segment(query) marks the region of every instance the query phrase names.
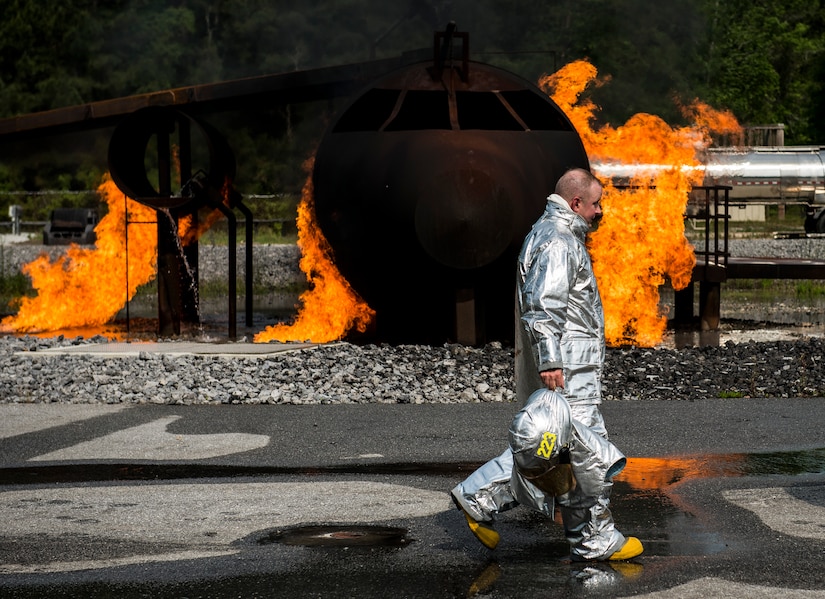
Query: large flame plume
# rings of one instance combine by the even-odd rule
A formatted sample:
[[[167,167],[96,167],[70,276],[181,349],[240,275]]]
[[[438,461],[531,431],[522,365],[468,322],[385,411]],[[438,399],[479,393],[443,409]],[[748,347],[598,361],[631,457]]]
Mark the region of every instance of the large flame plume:
[[[31,279],[36,296],[20,298],[18,313],[0,321],[0,332],[35,333],[101,325],[109,322],[141,286],[156,277],[157,231],[155,226],[134,226],[129,228],[127,261],[126,222],[155,222],[155,211],[125,197],[107,175],[98,189],[99,196],[108,204],[108,211],[95,228],[97,239],[94,249],[71,245],[63,255],[52,262],[45,253],[22,268]]]
[[[97,240],[94,248],[69,247],[64,255],[53,261],[45,253],[21,269],[31,278],[35,296],[20,298],[18,312],[0,322],[0,332],[35,333],[100,326],[111,321],[142,285],[152,280],[157,272],[157,228],[153,226],[134,226],[129,228],[127,260],[126,222],[154,225],[158,212],[124,196],[108,175],[98,189],[99,195],[108,205],[108,212],[95,229]],[[298,211],[299,246],[303,252],[300,265],[312,287],[300,296],[302,307],[293,323],[269,327],[255,336],[255,342],[280,341],[308,341],[322,343],[340,339],[354,328],[364,333],[374,317],[374,311],[360,299],[333,264],[331,248],[315,222],[312,177],[308,177]],[[198,227],[192,227],[189,216],[180,220],[179,231],[183,246],[195,240],[222,214],[215,209]],[[305,166],[311,171],[311,159]]]
[[[636,114],[621,127],[593,126],[596,104],[580,96],[590,84],[603,85],[607,80],[598,80],[596,68],[587,61],[575,61],[552,75],[542,77],[538,85],[550,95],[571,120],[581,137],[590,160],[595,161],[656,166],[647,171],[637,169],[627,189],[616,189],[608,177],[600,176],[605,184],[603,199],[604,217],[597,230],[590,235],[589,246],[604,305],[606,342],[613,346],[630,344],[651,347],[661,342],[668,318],[660,309],[659,288],[668,278],[676,291],[685,288],[690,282],[695,261],[693,248],[684,234],[684,216],[690,188],[701,184],[702,174],[697,154],[710,146],[710,133],[734,133],[742,130],[732,114],[715,110],[697,100],[682,111],[694,124],[686,127],[672,127],[658,117],[650,114]]]
[[[694,125],[675,129],[656,116],[638,113],[619,128],[592,126],[597,107],[582,95],[589,85],[602,85],[607,80],[598,80],[596,68],[586,61],[576,61],[538,82],[574,123],[591,161],[654,165],[650,172],[637,171],[630,189],[616,189],[605,175],[604,218],[589,242],[605,308],[606,336],[608,344],[653,346],[660,342],[666,327],[666,316],[659,309],[659,288],[668,278],[676,290],[688,285],[696,259],[684,233],[684,215],[689,189],[701,182],[701,165],[696,155],[710,144],[710,133],[738,133],[741,129],[732,114],[716,111],[698,101],[685,108]],[[154,226],[129,227],[127,261],[126,222],[154,223],[157,212],[125,197],[107,176],[98,191],[108,205],[108,213],[96,227],[97,241],[94,249],[71,246],[64,255],[53,262],[45,254],[24,267],[23,272],[31,277],[36,297],[19,299],[19,313],[0,322],[0,332],[42,332],[100,325],[110,322],[141,286],[156,276],[157,230]],[[298,211],[299,244],[302,254],[300,265],[311,286],[300,298],[301,308],[293,323],[271,326],[255,336],[254,341],[309,341],[321,343],[341,339],[351,330],[366,331],[376,314],[357,294],[334,266],[331,249],[315,221],[313,190],[309,174]],[[189,219],[180,219],[180,236],[185,241],[194,240],[220,213],[216,211],[196,228],[188,227]],[[313,160],[304,165],[310,173]]]
[[[300,267],[312,286],[299,297],[302,306],[293,324],[279,324],[268,327],[254,337],[254,342],[282,341],[308,341],[320,343],[338,340],[354,328],[361,332],[366,331],[376,313],[358,296],[333,263],[331,247],[315,221],[313,186],[310,174],[304,186],[297,219],[298,241],[301,252]],[[311,172],[314,160],[310,159],[305,165],[305,170]]]

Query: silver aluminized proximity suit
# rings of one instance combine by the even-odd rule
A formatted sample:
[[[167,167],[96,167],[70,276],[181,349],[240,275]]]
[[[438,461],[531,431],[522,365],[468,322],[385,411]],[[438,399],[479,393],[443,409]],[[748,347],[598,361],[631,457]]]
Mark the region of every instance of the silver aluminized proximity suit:
[[[523,404],[532,392],[543,386],[539,375],[541,371],[557,368],[563,368],[565,382],[564,395],[571,407],[574,418],[607,438],[607,433],[598,406],[601,402],[601,377],[605,351],[603,307],[592,265],[585,243],[589,226],[560,196],[553,194],[547,198],[545,211],[525,239],[518,261],[515,380],[517,397]]]
[[[545,211],[526,238],[518,260],[516,320],[515,375],[517,397],[523,402],[536,390],[543,386],[538,372],[555,368],[563,368],[565,383],[564,395],[579,429],[588,428],[579,436],[590,437],[593,432],[607,440],[607,432],[598,406],[601,401],[601,376],[605,349],[603,308],[591,262],[585,243],[589,226],[559,195],[553,194],[547,198]],[[501,455],[489,461],[452,490],[452,495],[477,521],[492,522],[495,514],[517,504],[511,482],[514,460],[509,446]],[[611,484],[605,484],[589,509],[581,508],[577,516],[581,522],[569,524],[571,531],[587,525],[595,529],[608,512]],[[608,536],[600,546],[578,548],[571,537],[573,556],[585,559],[598,559],[613,547],[613,538]]]
[[[531,394],[526,406],[516,414],[509,431],[509,448],[502,456],[487,463],[453,491],[453,495],[464,509],[477,521],[489,520],[492,514],[522,504],[551,517],[558,502],[573,560],[595,560],[607,558],[623,546],[626,539],[615,527],[608,500],[614,476],[624,468],[627,459],[614,445],[573,418],[567,401],[556,391],[541,389]],[[473,497],[455,491],[462,486],[478,489]],[[572,479],[566,473],[565,468],[572,472]]]

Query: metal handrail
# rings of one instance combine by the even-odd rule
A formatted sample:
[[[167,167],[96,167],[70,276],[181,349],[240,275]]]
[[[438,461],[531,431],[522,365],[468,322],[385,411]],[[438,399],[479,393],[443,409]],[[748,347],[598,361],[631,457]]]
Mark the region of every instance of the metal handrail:
[[[706,265],[712,264],[719,267],[727,267],[729,255],[729,193],[732,187],[728,186],[697,186],[692,190],[703,192],[704,218],[704,250],[696,251],[697,258],[701,257]],[[722,230],[720,235],[720,220],[722,224]],[[720,192],[724,198],[720,201]],[[711,249],[711,238],[713,248]]]

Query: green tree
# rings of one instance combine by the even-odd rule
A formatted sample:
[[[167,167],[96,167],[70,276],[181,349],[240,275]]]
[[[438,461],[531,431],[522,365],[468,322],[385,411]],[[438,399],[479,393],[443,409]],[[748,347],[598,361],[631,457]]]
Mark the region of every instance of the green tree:
[[[583,40],[579,53],[592,61],[602,75],[611,77],[609,84],[594,90],[593,98],[602,108],[602,118],[613,124],[622,124],[631,116],[638,113],[650,113],[660,116],[670,123],[677,124],[682,121],[679,105],[705,93],[699,84],[701,72],[698,52],[705,35],[705,22],[697,3],[692,0],[656,3],[655,10],[647,0],[622,0],[618,2],[601,0],[593,2],[589,18],[581,22],[577,34]]]
[[[719,108],[729,108],[746,124],[786,123],[786,143],[815,143],[825,141],[825,12],[822,0],[683,0],[654,3],[644,0],[411,0],[389,3],[383,0],[98,0],[4,0],[0,5],[0,118],[183,86],[391,57],[420,48],[429,57],[435,32],[452,20],[470,35],[471,58],[492,63],[533,81],[575,59],[588,58],[610,82],[591,91],[603,121],[618,125],[637,112],[651,112],[676,125],[681,118],[674,98],[689,100],[698,97]],[[340,101],[252,108],[238,113],[205,115],[224,133],[238,156],[239,178],[252,194],[299,190],[304,176],[301,166],[324,132]],[[36,189],[60,184],[75,188],[90,186],[105,168],[106,132],[97,137],[0,146],[0,187]]]
[[[98,99],[128,95],[215,81],[221,77],[220,63],[213,44],[209,43],[206,28],[197,29],[196,23],[206,18],[204,14],[199,15],[184,2],[172,7],[163,2],[135,2],[113,15],[109,22],[94,21],[102,41],[100,50],[91,59],[90,70],[98,81],[97,92]]]
[[[90,18],[87,8],[89,3],[82,0],[43,0],[39,2],[20,0],[5,0],[0,7],[0,115],[9,116],[17,114],[45,110],[86,101],[93,83],[86,75],[85,67],[89,60],[88,29]]]
[[[587,59],[598,69],[600,77],[610,77],[610,83],[592,91],[592,97],[601,107],[601,119],[618,125],[637,112],[651,112],[673,122],[681,118],[673,96],[691,99],[699,93],[696,82],[702,78],[698,54],[704,38],[705,22],[697,0],[657,4],[653,11],[648,0],[561,0],[551,3],[532,0],[488,0],[478,5],[482,47],[496,53],[483,57],[532,81],[574,60]],[[476,37],[474,29],[470,37]]]
[[[825,19],[822,2],[814,0],[759,1],[747,0],[711,0],[705,3],[711,25],[706,56],[706,81],[711,102],[730,108],[743,124],[785,123],[786,127],[786,143],[801,144],[813,142],[813,122],[816,102],[823,94],[822,79],[816,76],[825,52]]]

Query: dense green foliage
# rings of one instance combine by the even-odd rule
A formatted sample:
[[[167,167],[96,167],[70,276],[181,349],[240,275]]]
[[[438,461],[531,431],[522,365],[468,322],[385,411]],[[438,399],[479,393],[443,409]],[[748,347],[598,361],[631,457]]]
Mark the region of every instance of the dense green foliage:
[[[730,108],[743,124],[785,123],[787,144],[825,143],[825,9],[821,0],[684,0],[677,2],[651,2],[643,0],[474,0],[385,2],[381,0],[166,0],[4,0],[0,6],[0,118],[176,87],[395,56],[412,49],[432,47],[432,34],[454,19],[460,30],[470,32],[471,57],[501,66],[532,80],[575,59],[588,58],[609,81],[591,91],[603,121],[618,125],[637,112],[655,113],[674,124],[680,124],[679,104],[698,98],[717,108]],[[239,160],[238,186],[243,194],[299,193],[305,176],[300,164],[311,154],[336,107],[325,102],[214,116],[213,123],[226,134]],[[107,131],[64,139],[38,140],[0,146],[0,208],[13,202],[1,190],[93,189],[106,168]]]
[[[821,2],[806,0],[786,0],[782,2],[743,0],[709,1],[710,39],[706,53],[708,100],[733,111],[742,123],[785,123],[791,144],[823,143],[825,132],[825,115],[822,110],[825,93],[822,78],[825,61],[825,10]]]

